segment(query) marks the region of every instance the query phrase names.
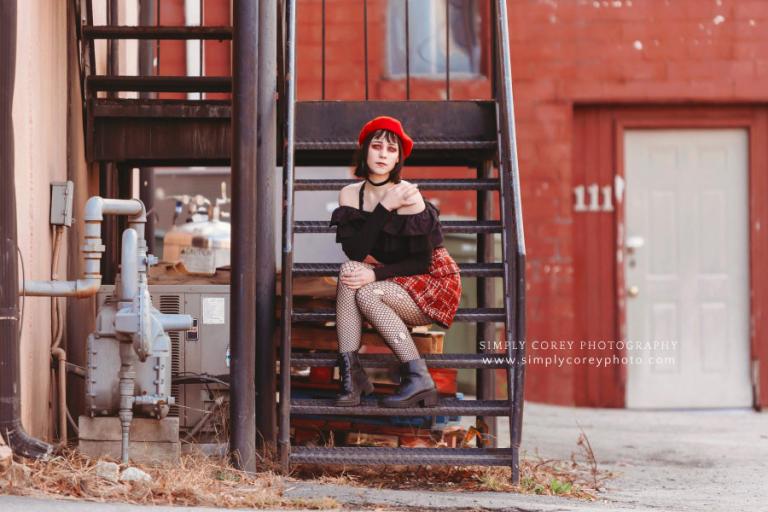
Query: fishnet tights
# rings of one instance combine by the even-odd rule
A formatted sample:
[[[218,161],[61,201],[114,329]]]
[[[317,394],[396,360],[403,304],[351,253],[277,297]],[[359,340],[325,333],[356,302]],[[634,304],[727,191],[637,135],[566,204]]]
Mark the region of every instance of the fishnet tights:
[[[375,281],[353,291],[339,280],[337,285],[336,324],[340,352],[356,351],[360,348],[361,342],[363,319],[367,320],[380,334],[401,362],[407,362],[421,357],[410,334],[409,326],[429,325],[433,321],[426,317],[404,288],[391,281]],[[353,261],[348,261],[341,265],[341,272],[345,272],[357,265],[372,269],[370,264]]]

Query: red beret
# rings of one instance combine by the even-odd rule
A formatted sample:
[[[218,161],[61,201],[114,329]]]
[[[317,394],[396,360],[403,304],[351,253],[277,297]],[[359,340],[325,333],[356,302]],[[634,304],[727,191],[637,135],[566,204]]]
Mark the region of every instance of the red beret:
[[[405,132],[401,124],[397,119],[387,116],[381,116],[373,119],[364,125],[359,135],[358,142],[361,147],[369,134],[379,129],[383,129],[388,130],[396,134],[401,140],[403,148],[403,160],[409,156],[413,147],[413,141]]]

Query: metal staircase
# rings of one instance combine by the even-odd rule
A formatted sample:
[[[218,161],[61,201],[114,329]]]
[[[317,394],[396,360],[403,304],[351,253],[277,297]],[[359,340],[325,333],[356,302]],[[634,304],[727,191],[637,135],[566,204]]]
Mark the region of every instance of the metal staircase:
[[[294,221],[294,191],[337,190],[353,180],[295,179],[295,165],[349,165],[360,126],[376,115],[390,115],[400,119],[416,143],[408,165],[477,167],[478,179],[415,179],[421,190],[475,190],[478,197],[478,220],[468,221],[442,221],[444,232],[477,234],[479,262],[460,264],[463,277],[478,277],[478,308],[460,308],[455,321],[478,323],[478,339],[495,339],[493,322],[505,322],[506,340],[523,340],[525,333],[525,254],[515,139],[506,0],[491,0],[494,47],[494,99],[490,101],[366,101],[360,102],[336,101],[296,102],[296,39],[296,0],[284,0],[284,70],[282,76],[284,163],[281,344],[280,367],[336,366],[336,353],[293,354],[291,348],[292,323],[335,320],[335,310],[304,310],[293,307],[292,277],[338,275],[339,264],[293,262],[294,234],[332,233],[327,220]],[[503,363],[483,364],[487,353],[431,355],[425,357],[429,367],[478,369],[478,378],[487,382],[479,387],[478,400],[442,399],[435,408],[386,409],[367,399],[358,407],[335,407],[329,399],[291,399],[290,371],[280,372],[280,458],[285,469],[297,463],[344,464],[422,464],[511,466],[513,483],[519,482],[519,451],[522,426],[524,367],[520,362],[524,353],[517,343],[510,343]],[[455,415],[484,417],[503,416],[510,419],[510,448],[387,448],[365,447],[295,447],[290,445],[290,417],[297,414],[332,415],[419,416]],[[506,369],[508,400],[490,400],[492,389],[487,384],[489,371],[500,368]],[[492,296],[489,292],[492,277],[503,278],[504,308],[489,307]],[[396,364],[395,357],[387,355],[361,355],[363,367],[384,367]],[[493,233],[502,234],[503,262],[493,262],[489,249]],[[501,220],[488,219],[490,193],[500,194]],[[494,162],[499,166],[498,177],[493,177]]]
[[[360,126],[377,115],[391,115],[401,120],[416,143],[407,165],[476,167],[477,179],[414,179],[421,190],[471,190],[477,192],[478,220],[442,222],[444,232],[477,235],[477,263],[460,263],[462,277],[477,278],[477,308],[460,308],[455,321],[477,323],[477,339],[496,340],[495,323],[504,322],[507,341],[525,339],[525,252],[514,126],[506,0],[489,0],[493,25],[493,99],[482,101],[296,101],[296,18],[297,0],[280,0],[278,23],[279,103],[278,165],[284,168],[283,263],[280,368],[336,365],[336,353],[292,354],[291,333],[293,322],[335,320],[335,311],[293,309],[292,277],[337,275],[339,264],[293,263],[293,236],[332,232],[327,220],[294,221],[294,191],[337,190],[353,180],[294,179],[295,166],[349,165]],[[519,480],[519,451],[522,428],[524,367],[520,362],[525,351],[512,343],[504,355],[516,363],[484,364],[484,353],[426,355],[427,365],[434,368],[468,368],[477,370],[478,400],[442,399],[435,408],[383,409],[368,400],[359,408],[336,408],[327,400],[291,399],[290,371],[280,372],[278,453],[285,470],[297,463],[498,465],[511,467],[513,483]],[[112,58],[106,75],[96,75],[94,41],[127,39],[150,40],[232,40],[233,27],[119,26],[111,18],[109,26],[93,26],[92,0],[70,0],[75,4],[79,42],[87,161],[114,164],[121,183],[123,171],[138,166],[228,165],[232,163],[232,102],[226,99],[161,99],[145,93],[177,92],[232,92],[232,76],[119,76]],[[477,448],[318,448],[290,446],[290,417],[294,414],[399,416],[460,415],[480,418],[508,417],[510,421],[510,448],[495,448],[487,444]],[[493,400],[492,371],[504,369],[509,400]],[[394,365],[397,361],[390,355],[363,355],[363,365],[370,368]],[[503,308],[493,307],[493,279],[503,282]],[[501,233],[503,261],[493,261],[493,235]],[[490,217],[492,194],[499,194],[501,219]],[[144,93],[133,99],[116,97],[122,90]]]

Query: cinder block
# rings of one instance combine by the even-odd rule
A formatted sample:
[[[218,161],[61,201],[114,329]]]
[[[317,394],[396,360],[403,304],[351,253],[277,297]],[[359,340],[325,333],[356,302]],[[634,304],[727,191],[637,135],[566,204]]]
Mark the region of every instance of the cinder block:
[[[134,418],[131,423],[130,434],[130,440],[140,442],[179,442],[179,419],[175,417],[167,417],[160,420],[145,418]],[[120,419],[116,417],[99,417],[79,416],[79,436],[81,440],[104,441],[121,441],[122,435]]]
[[[142,418],[136,418],[131,422],[129,455],[131,460],[137,463],[152,464],[178,461],[180,456],[179,427],[179,419],[174,417],[168,417],[161,420]],[[113,417],[97,417],[79,416],[79,450],[86,456],[95,458],[106,457],[117,459],[121,458],[121,427],[119,418]]]
[[[156,442],[142,442],[130,441],[129,456],[131,461],[135,463],[152,465],[166,463],[177,463],[180,458],[180,443]],[[84,455],[91,458],[111,458],[119,461],[121,457],[121,442],[117,441],[100,441],[84,440],[80,439],[78,446],[79,451]]]

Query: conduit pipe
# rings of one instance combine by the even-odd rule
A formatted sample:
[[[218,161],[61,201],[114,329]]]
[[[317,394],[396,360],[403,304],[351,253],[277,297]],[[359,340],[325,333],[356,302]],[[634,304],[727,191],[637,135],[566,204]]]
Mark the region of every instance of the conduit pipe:
[[[63,281],[51,280],[47,281],[25,280],[19,294],[27,296],[70,297],[86,298],[97,294],[101,286],[101,258],[105,249],[101,239],[101,224],[105,215],[120,215],[129,217],[128,226],[136,231],[140,258],[146,258],[146,243],[144,239],[144,235],[146,220],[146,212],[143,203],[137,199],[109,199],[93,196],[86,202],[84,215],[85,227],[85,243],[81,249],[85,259],[84,275],[82,279],[70,281]]]

